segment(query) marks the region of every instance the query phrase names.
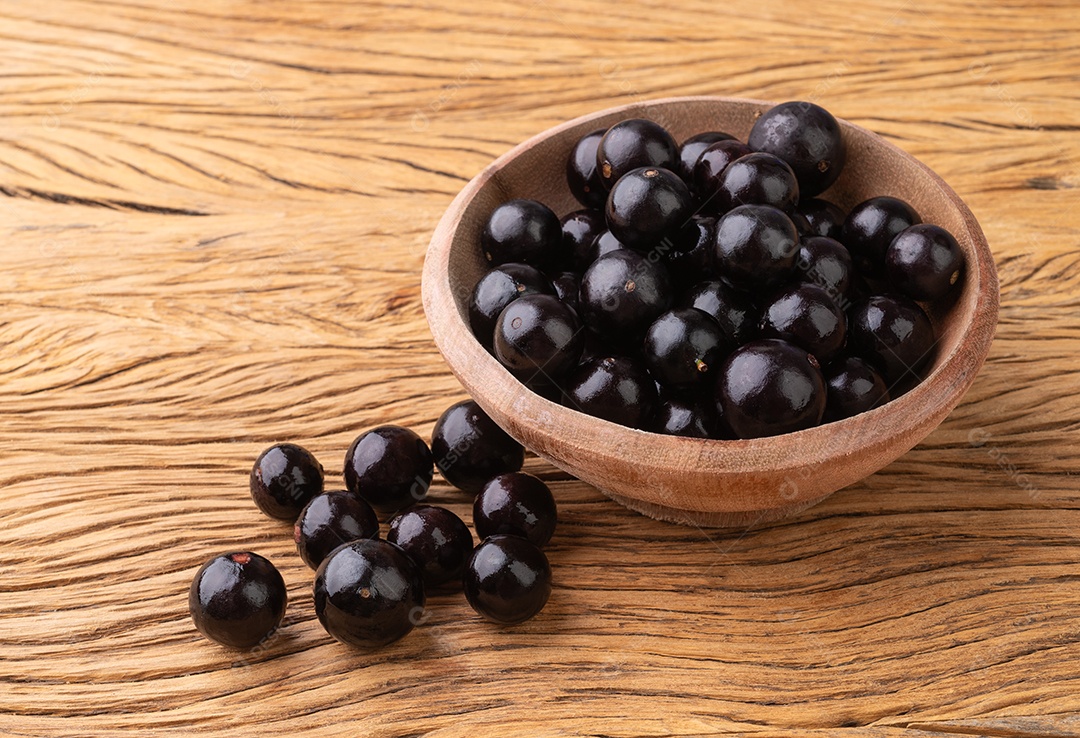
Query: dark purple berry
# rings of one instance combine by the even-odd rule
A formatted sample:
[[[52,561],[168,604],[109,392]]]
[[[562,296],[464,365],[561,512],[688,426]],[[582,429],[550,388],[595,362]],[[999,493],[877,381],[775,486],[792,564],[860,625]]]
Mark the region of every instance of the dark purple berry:
[[[928,224],[918,224],[905,229],[893,239],[886,253],[886,276],[893,286],[912,299],[928,301],[943,297],[960,279],[966,259],[956,240],[949,232],[939,226]]]
[[[804,283],[817,285],[826,291],[842,309],[848,306],[845,297],[850,290],[854,272],[854,268],[850,254],[842,244],[828,237],[812,236],[803,239],[798,253],[797,266],[799,280]]]
[[[529,294],[553,294],[554,290],[552,283],[537,269],[526,264],[510,263],[493,268],[480,279],[473,291],[469,307],[470,326],[475,337],[490,351],[493,345],[494,328],[498,317],[506,306],[518,298]]]
[[[287,593],[283,578],[271,562],[259,555],[249,552],[235,552],[214,557],[205,562],[196,574],[189,590],[189,611],[196,627],[204,636],[224,646],[240,649],[253,647],[268,638],[280,625],[286,609]]]
[[[800,234],[806,237],[818,236],[830,238],[839,241],[841,238],[842,228],[845,218],[844,212],[837,206],[823,199],[801,197],[796,214],[802,217]],[[797,220],[796,224],[801,225]]]
[[[578,273],[574,272],[563,272],[556,275],[552,281],[556,296],[566,305],[577,312],[578,308],[578,297],[580,285],[580,277]]]
[[[721,213],[721,205],[717,196],[725,170],[734,161],[753,152],[747,145],[735,140],[717,142],[707,147],[700,155],[694,167],[692,178],[694,191],[701,210],[707,213]]]
[[[555,380],[577,365],[583,346],[583,331],[576,312],[553,295],[530,295],[511,302],[500,315],[494,331],[494,352],[499,362],[522,381],[539,376]]]
[[[751,300],[748,294],[732,287],[723,281],[713,280],[698,283],[687,291],[680,302],[678,307],[692,307],[704,312],[713,318],[727,335],[731,336],[735,343],[740,345],[749,341],[756,335],[760,312]]]
[[[572,212],[562,218],[562,250],[567,257],[567,263],[562,266],[579,272],[584,271],[593,259],[589,251],[597,237],[607,229],[606,221],[602,210],[585,209]]]
[[[314,585],[314,605],[320,622],[329,634],[341,643],[363,649],[374,649],[398,640],[412,630],[424,617],[425,591],[420,571],[401,549],[386,541],[369,539],[351,542],[335,549],[321,564],[316,574]]]
[[[607,192],[599,173],[597,162],[597,149],[606,129],[600,129],[584,135],[575,145],[567,160],[566,171],[567,181],[571,192],[582,205],[592,208],[602,208],[605,201]]]
[[[652,376],[663,386],[670,389],[689,388],[700,385],[713,378],[721,362],[734,346],[734,342],[713,318],[701,311],[693,308],[682,308],[663,313],[650,326],[646,333],[642,349],[642,356]]]
[[[433,477],[433,456],[427,444],[413,430],[393,425],[384,425],[363,433],[353,441],[345,456],[344,477],[348,490],[378,509],[394,511],[424,499]]]
[[[548,543],[556,527],[557,512],[555,499],[547,485],[535,476],[521,472],[515,472],[496,476],[484,486],[475,499],[473,509],[473,524],[481,540],[500,533],[524,537],[537,546],[541,547]]]
[[[715,239],[716,219],[705,216],[694,216],[684,228],[669,242],[665,242],[657,250],[661,255],[672,282],[679,287],[686,287],[712,277],[715,272]]]
[[[652,321],[668,308],[672,299],[670,281],[663,265],[630,250],[618,250],[602,257],[592,264],[582,277],[579,295],[580,313],[587,327],[611,343],[627,344],[636,343]]]
[[[677,172],[689,186],[693,187],[694,175],[694,167],[702,153],[711,145],[718,142],[728,140],[735,140],[732,135],[722,132],[704,132],[690,137],[679,146],[679,167]]]
[[[765,112],[755,123],[748,137],[748,145],[756,151],[767,152],[784,160],[793,169],[803,196],[812,197],[824,192],[840,175],[846,160],[846,147],[838,121],[826,110],[810,102],[787,102],[778,105]]]
[[[921,222],[918,213],[904,201],[888,196],[870,198],[852,208],[844,222],[842,229],[841,241],[848,249],[858,270],[869,276],[883,276],[886,251],[893,239],[902,231]]]
[[[827,392],[827,402],[823,422],[832,422],[857,415],[889,402],[890,395],[883,378],[870,364],[857,357],[846,357],[833,363],[826,372]]]
[[[516,199],[499,205],[491,214],[481,234],[481,247],[486,260],[494,266],[509,263],[525,263],[539,267],[558,262],[562,252],[562,231],[559,219],[547,206],[533,200]]]
[[[551,570],[548,560],[539,547],[521,536],[497,535],[486,539],[475,549],[467,565],[463,581],[466,598],[472,608],[487,620],[502,624],[517,624],[530,619],[542,610],[549,598],[551,590]]]
[[[316,569],[330,552],[342,544],[361,539],[379,537],[379,523],[375,512],[367,502],[346,491],[331,491],[317,496],[310,501],[298,517],[294,526],[294,540],[300,557],[311,569]]]
[[[921,381],[921,370],[933,360],[936,342],[932,323],[920,306],[909,298],[898,295],[880,295],[871,297],[853,307],[849,320],[848,336],[849,350],[854,354],[867,360],[881,371],[890,389],[899,384]]]
[[[697,399],[683,397],[667,392],[662,392],[648,429],[659,434],[698,438],[711,438],[715,432],[715,414],[710,405]]]
[[[718,212],[725,212],[741,205],[769,205],[788,212],[793,212],[799,200],[799,188],[794,174],[789,166],[779,158],[769,153],[751,153],[731,162],[721,175],[715,195],[715,206]]]
[[[659,124],[643,119],[628,119],[615,124],[604,134],[597,148],[597,164],[602,182],[609,189],[627,172],[640,167],[658,167],[670,170],[677,169],[679,161],[678,147],[669,133]]]
[[[605,212],[608,227],[614,236],[629,247],[643,252],[655,249],[662,240],[675,234],[689,221],[692,210],[691,195],[683,180],[673,172],[666,169],[654,167],[644,167],[627,172],[613,185],[608,197]]]
[[[471,399],[451,406],[440,416],[433,429],[431,446],[437,466],[450,484],[469,492],[478,492],[485,482],[498,474],[520,470],[524,460],[523,446],[508,435]]]
[[[473,537],[467,526],[456,514],[445,508],[429,505],[416,505],[401,513],[390,521],[387,541],[399,547],[413,562],[420,571],[426,587],[435,587],[448,582],[459,583],[466,564],[473,550]]]
[[[766,338],[779,338],[797,346],[814,355],[819,362],[826,363],[844,344],[846,333],[846,320],[844,312],[823,288],[810,284],[801,284],[781,292],[763,310],[760,334]]]
[[[251,496],[257,507],[269,517],[293,522],[307,503],[323,491],[324,476],[322,466],[309,451],[300,446],[289,443],[279,443],[263,451],[254,463],[249,480]]]
[[[583,272],[599,258],[615,251],[626,250],[628,247],[616,238],[610,231],[605,229],[596,238],[588,251],[585,267],[583,268]]]
[[[609,356],[584,363],[569,376],[566,394],[568,399],[568,406],[595,417],[633,428],[643,428],[650,417],[657,401],[656,385],[645,368],[636,361],[630,358]]]
[[[804,350],[777,339],[763,339],[746,344],[733,352],[721,370],[717,390],[717,399],[726,421],[739,438],[759,438],[803,430],[817,425],[821,419],[826,405],[826,390],[823,377],[816,358]]]
[[[769,205],[743,205],[732,210],[718,220],[715,249],[717,268],[721,275],[751,287],[762,287],[777,284],[789,278],[794,272],[799,246],[798,234],[792,220],[782,211]]]

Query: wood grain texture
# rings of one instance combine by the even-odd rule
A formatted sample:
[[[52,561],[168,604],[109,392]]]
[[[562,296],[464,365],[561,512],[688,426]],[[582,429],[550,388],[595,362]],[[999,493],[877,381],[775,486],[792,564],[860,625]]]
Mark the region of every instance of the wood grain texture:
[[[727,3],[455,2],[13,0],[0,4],[0,246],[5,260],[0,298],[0,734],[74,736],[204,732],[220,735],[694,735],[732,732],[813,736],[1080,735],[1080,606],[1079,373],[1073,358],[1080,347],[1080,99],[1080,24],[1073,1],[845,0],[813,8],[784,0]],[[276,439],[304,443],[324,461],[335,485],[346,445],[363,429],[389,421],[413,426],[425,437],[439,412],[463,393],[437,355],[420,310],[419,277],[425,245],[443,210],[468,179],[519,140],[590,110],[656,97],[698,94],[815,100],[921,158],[967,200],[999,261],[1003,310],[989,361],[963,402],[925,441],[892,465],[791,520],[718,535],[646,520],[533,458],[526,467],[553,483],[562,518],[549,552],[557,578],[550,605],[535,621],[506,630],[483,625],[457,596],[432,597],[429,621],[401,642],[372,655],[349,652],[324,634],[313,616],[309,572],[295,554],[286,528],[257,516],[246,494],[246,474],[257,452]],[[186,586],[205,557],[234,548],[254,548],[279,564],[291,593],[286,627],[258,652],[231,654],[200,639],[186,615]],[[431,496],[468,518],[469,499],[438,483]]]

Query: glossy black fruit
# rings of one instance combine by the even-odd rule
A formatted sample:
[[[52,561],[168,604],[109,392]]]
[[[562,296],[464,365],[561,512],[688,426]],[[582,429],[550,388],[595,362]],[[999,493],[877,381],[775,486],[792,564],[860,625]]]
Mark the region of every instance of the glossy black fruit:
[[[251,648],[270,636],[281,623],[286,608],[287,594],[283,578],[271,562],[259,555],[249,552],[235,552],[214,557],[205,562],[196,574],[189,590],[189,611],[196,627],[206,637],[222,645],[234,648]]]
[[[412,430],[395,425],[384,425],[366,432],[354,440],[345,456],[344,477],[348,491],[365,500],[378,509],[396,510],[424,499],[433,477],[433,456],[427,444]]]
[[[481,234],[481,247],[486,260],[494,266],[509,263],[525,263],[540,267],[557,262],[562,252],[562,231],[559,219],[547,206],[533,200],[517,199],[499,205],[491,214]]]
[[[486,539],[475,549],[468,563],[463,581],[466,598],[474,610],[488,620],[502,624],[515,624],[530,619],[542,610],[549,598],[551,590],[551,570],[548,560],[539,547],[521,536],[497,535]]]
[[[753,152],[747,145],[736,140],[718,142],[708,146],[699,156],[695,164],[692,176],[693,190],[702,212],[709,213],[721,212],[721,206],[717,196],[724,172],[732,162]]]
[[[677,172],[689,186],[693,187],[694,177],[694,168],[701,154],[712,144],[727,140],[735,140],[732,135],[722,132],[705,132],[689,137],[679,146],[679,167]]]
[[[597,237],[608,229],[602,209],[585,209],[572,212],[562,218],[562,250],[567,259],[562,268],[582,272],[594,260],[589,251]]]
[[[760,335],[766,338],[780,338],[814,355],[819,362],[825,363],[843,347],[846,335],[846,318],[843,311],[823,288],[810,284],[799,284],[780,293],[763,310]]]
[[[645,119],[628,119],[615,124],[604,134],[597,148],[597,164],[602,182],[609,189],[627,172],[640,167],[658,167],[670,170],[677,169],[679,162],[678,147],[672,137],[661,125]]]
[[[670,389],[688,389],[712,380],[722,361],[735,346],[733,340],[712,317],[694,308],[682,308],[664,312],[652,323],[646,333],[642,348],[642,357],[652,376],[663,386]]]
[[[403,512],[390,521],[387,541],[398,546],[413,562],[420,571],[426,588],[432,588],[448,582],[459,583],[466,564],[473,550],[473,537],[465,523],[453,512],[442,507],[427,505],[416,505]]]
[[[932,323],[919,305],[909,298],[898,295],[880,295],[871,297],[853,307],[849,318],[848,343],[850,352],[865,359],[882,371],[884,377],[891,390],[897,383],[908,383],[921,380],[921,371],[933,359],[936,342]]]
[[[309,451],[300,446],[289,443],[279,443],[263,451],[254,463],[249,479],[250,493],[257,507],[269,517],[293,522],[308,502],[323,491],[324,476],[322,466]]]
[[[678,288],[684,288],[709,278],[715,274],[715,239],[716,219],[706,216],[694,216],[689,222],[669,243],[665,242],[659,250],[672,282]]]
[[[360,540],[338,547],[323,561],[316,574],[314,585],[315,610],[320,622],[329,634],[342,643],[359,648],[371,649],[386,645],[406,635],[423,618],[425,599],[424,585],[419,570],[401,549],[383,540]]]
[[[702,311],[711,316],[720,326],[726,335],[730,335],[736,344],[740,345],[749,341],[756,335],[760,312],[747,293],[736,289],[721,280],[702,281],[690,288],[679,302],[679,307],[691,307]]]
[[[610,231],[605,229],[595,239],[588,252],[587,263],[583,270],[583,272],[596,261],[601,257],[613,252],[628,249],[628,247],[616,238]]]
[[[798,203],[800,195],[795,175],[785,162],[771,153],[750,153],[730,163],[720,177],[715,196],[717,212],[724,212],[741,205],[769,205],[791,213]]]
[[[813,427],[820,422],[826,405],[826,387],[817,360],[804,350],[778,339],[763,339],[746,344],[733,352],[721,370],[717,390],[717,399],[726,421],[737,436],[744,439],[779,435]]]
[[[475,493],[479,491],[485,482],[496,475],[519,470],[524,462],[524,448],[508,435],[473,401],[467,400],[451,406],[440,416],[433,429],[431,446],[436,464],[447,481],[458,488]]]
[[[827,237],[839,241],[841,237],[842,229],[845,218],[844,212],[837,206],[823,199],[801,197],[799,205],[796,210],[796,215],[802,215],[804,226],[800,234],[806,237],[815,236]]]
[[[554,294],[554,288],[550,280],[535,268],[526,264],[510,263],[493,268],[480,279],[473,291],[470,301],[469,310],[470,326],[474,335],[488,350],[492,350],[495,325],[499,315],[508,304],[520,297],[531,294]]]
[[[752,288],[774,285],[788,279],[794,272],[799,245],[798,233],[790,218],[782,210],[766,205],[744,205],[735,208],[719,219],[717,226],[715,250],[717,268],[720,274]]]
[[[857,357],[846,357],[831,364],[826,372],[827,400],[823,422],[831,422],[854,416],[889,402],[890,395],[883,378],[869,363]]]
[[[921,222],[918,213],[904,201],[889,196],[882,196],[869,199],[853,207],[843,223],[841,241],[848,249],[858,270],[869,276],[883,276],[886,251],[893,239],[902,231]]]
[[[582,205],[592,208],[602,208],[605,201],[607,192],[599,173],[597,162],[597,149],[606,129],[600,129],[584,135],[575,145],[567,161],[566,168],[567,181],[571,192]]]
[[[797,178],[802,195],[806,197],[816,196],[827,189],[839,176],[846,161],[846,148],[838,122],[829,112],[817,105],[807,102],[786,102],[771,108],[756,121],[748,137],[748,144],[752,149],[776,155],[790,165]]]
[[[550,540],[556,526],[557,512],[555,499],[547,485],[535,476],[521,472],[500,475],[490,480],[475,498],[473,509],[473,523],[478,536],[482,539],[499,534],[516,535],[527,539],[537,546],[542,547]]]
[[[312,499],[300,514],[294,526],[294,540],[300,557],[311,569],[316,569],[331,551],[341,545],[355,540],[379,537],[379,523],[375,512],[367,502],[347,491],[330,491]]]
[[[657,401],[656,385],[644,366],[631,358],[608,356],[584,363],[569,376],[566,393],[568,406],[590,415],[633,428],[645,428]]]
[[[796,265],[800,282],[814,284],[825,290],[842,309],[847,307],[846,296],[850,290],[854,274],[854,266],[849,252],[841,243],[831,238],[818,236],[803,237],[799,250]]]
[[[670,280],[662,264],[651,260],[631,250],[617,250],[596,260],[583,275],[579,295],[580,313],[587,327],[612,343],[629,344],[636,343],[652,321],[668,308],[672,300]]]
[[[494,353],[499,362],[521,380],[525,381],[537,378],[556,380],[578,364],[584,341],[583,330],[576,312],[553,295],[530,295],[518,299],[506,307],[499,317],[495,327]]]
[[[580,285],[580,275],[576,272],[563,272],[554,276],[552,283],[556,295],[563,303],[577,312],[578,308],[578,297]]]
[[[666,392],[661,392],[659,401],[648,428],[653,432],[668,435],[699,438],[709,438],[714,436],[716,428],[715,412],[708,403]]]
[[[939,226],[928,224],[918,224],[906,229],[894,238],[886,252],[886,276],[893,286],[909,297],[925,301],[934,300],[944,296],[960,279],[966,259],[956,240],[949,232]]]
[[[606,205],[605,212],[608,228],[617,239],[631,248],[644,252],[655,249],[661,241],[676,234],[689,220],[692,212],[692,202],[689,190],[681,178],[672,171],[656,167],[642,167],[626,173],[612,186]]]

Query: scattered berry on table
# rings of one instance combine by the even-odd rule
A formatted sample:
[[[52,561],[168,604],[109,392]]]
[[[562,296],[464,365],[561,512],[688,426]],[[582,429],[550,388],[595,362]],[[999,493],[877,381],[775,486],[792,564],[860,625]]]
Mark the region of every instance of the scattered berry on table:
[[[473,537],[465,523],[455,514],[446,508],[430,505],[415,505],[391,519],[386,540],[402,549],[419,569],[426,587],[435,587],[450,582],[460,584],[465,565],[473,549]]]
[[[370,649],[384,646],[405,636],[424,618],[425,593],[421,572],[401,549],[383,540],[367,539],[346,544],[334,550],[323,562],[316,573],[314,585],[314,604],[318,619],[329,634],[342,643],[359,648]]]
[[[473,524],[481,540],[497,534],[517,535],[526,538],[537,546],[544,546],[550,539],[556,527],[557,512],[555,499],[547,485],[535,476],[520,471],[497,476],[488,481],[475,498],[473,509]]]
[[[203,564],[196,574],[189,590],[189,610],[197,629],[206,637],[225,646],[240,649],[253,647],[268,638],[281,623],[286,609],[287,595],[284,580],[272,563],[258,554],[242,551],[215,556]]]
[[[323,491],[324,477],[323,467],[309,451],[298,445],[289,443],[278,443],[264,450],[255,461],[249,479],[250,493],[255,504],[263,513],[272,518],[293,522],[307,503]]]
[[[475,611],[488,620],[502,624],[516,624],[528,620],[541,611],[548,601],[551,591],[551,569],[546,556],[535,544],[522,537],[507,535],[496,535],[486,539],[476,547],[467,565],[463,582],[466,598]]]
[[[348,490],[369,503],[377,509],[395,511],[425,498],[433,477],[434,459],[428,446],[413,430],[393,425],[384,425],[365,432],[355,439],[345,455],[344,476]]]
[[[330,552],[342,544],[361,539],[379,537],[379,523],[375,512],[367,502],[347,491],[328,491],[312,499],[298,517],[294,526],[294,540],[300,557],[311,569],[316,569]]]

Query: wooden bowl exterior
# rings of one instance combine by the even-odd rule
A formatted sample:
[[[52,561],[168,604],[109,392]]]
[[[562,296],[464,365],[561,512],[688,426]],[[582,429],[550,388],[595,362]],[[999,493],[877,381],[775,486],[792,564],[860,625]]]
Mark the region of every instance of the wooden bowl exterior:
[[[954,234],[968,259],[962,287],[948,305],[938,305],[932,315],[939,337],[937,354],[928,378],[905,395],[880,408],[842,421],[778,437],[733,441],[702,440],[647,433],[591,417],[539,397],[515,380],[471,335],[466,309],[473,286],[487,268],[479,250],[479,234],[489,213],[499,202],[518,197],[538,199],[562,214],[578,208],[565,183],[564,162],[571,147],[584,133],[630,117],[649,118],[667,127],[677,140],[705,130],[723,130],[745,139],[754,121],[773,103],[717,97],[688,97],[649,101],[587,115],[543,132],[503,155],[470,181],[449,207],[431,239],[423,273],[423,303],[434,339],[446,362],[471,395],[500,426],[536,454],[634,510],[661,519],[703,526],[747,525],[791,515],[889,464],[923,439],[947,416],[973,381],[989,350],[998,316],[998,282],[991,252],[971,212],[947,184],[916,159],[869,131],[841,121],[849,153],[844,173],[825,196],[846,209],[871,196],[892,195],[910,202],[926,221],[943,226]]]

